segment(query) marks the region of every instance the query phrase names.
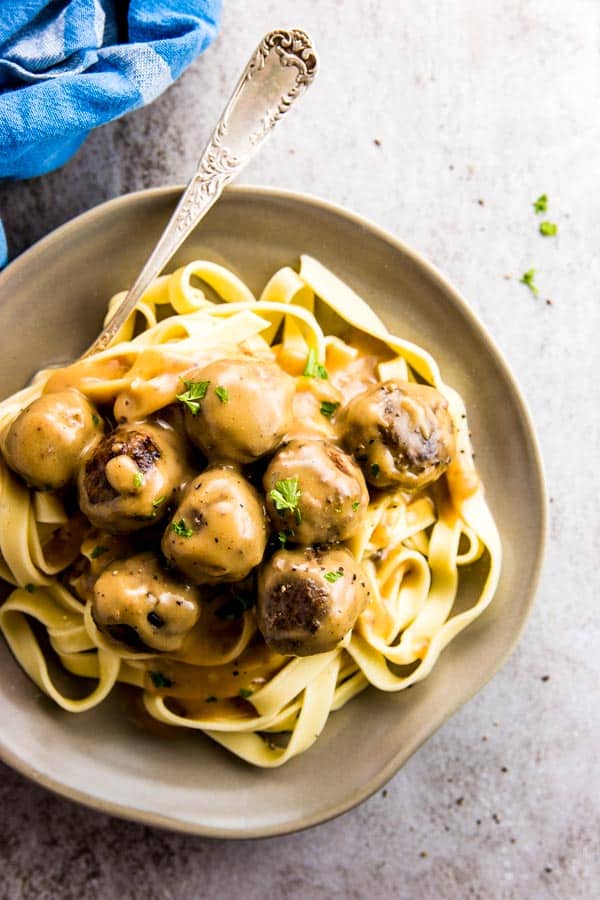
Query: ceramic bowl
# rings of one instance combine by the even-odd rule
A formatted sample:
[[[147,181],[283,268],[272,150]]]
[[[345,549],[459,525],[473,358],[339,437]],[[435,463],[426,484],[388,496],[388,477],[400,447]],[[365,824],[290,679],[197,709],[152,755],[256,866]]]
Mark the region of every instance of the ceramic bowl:
[[[253,837],[284,833],[319,823],[354,806],[384,784],[423,742],[488,681],[513,650],[532,604],[544,544],[545,493],[538,449],[525,403],[502,357],[459,293],[424,259],[395,238],[356,215],[312,197],[272,189],[237,187],[229,189],[177,255],[172,267],[202,256],[231,265],[257,293],[279,266],[293,264],[304,251],[331,268],[371,304],[392,331],[422,345],[438,359],[444,377],[467,401],[479,469],[504,543],[504,565],[497,595],[489,609],[445,650],[429,678],[411,690],[392,695],[369,689],[330,718],[321,737],[308,752],[276,770],[257,770],[236,759],[199,733],[185,732],[171,738],[139,730],[125,713],[119,691],[94,711],[74,716],[55,707],[20,670],[5,645],[0,641],[0,721],[11,725],[0,730],[0,754],[9,765],[55,792],[108,813],[188,832],[221,837]],[[131,284],[175,206],[180,191],[169,188],[130,194],[97,207],[56,230],[16,260],[0,276],[0,397],[19,389],[40,366],[77,357],[99,332],[107,297]]]

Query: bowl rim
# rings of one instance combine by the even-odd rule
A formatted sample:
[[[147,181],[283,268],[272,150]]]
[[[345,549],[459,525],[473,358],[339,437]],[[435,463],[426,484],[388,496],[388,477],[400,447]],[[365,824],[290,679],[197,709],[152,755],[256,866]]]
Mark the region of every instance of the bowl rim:
[[[160,828],[203,837],[240,840],[279,836],[298,832],[331,820],[350,810],[371,796],[391,779],[416,751],[460,709],[487,685],[513,653],[529,620],[541,577],[547,541],[548,519],[548,498],[543,461],[532,417],[523,393],[503,354],[488,330],[453,283],[428,259],[391,233],[361,214],[310,193],[263,185],[237,184],[226,187],[224,193],[250,197],[280,198],[300,204],[309,204],[367,230],[399,251],[438,286],[476,330],[513,393],[535,467],[536,481],[535,488],[539,498],[539,539],[529,584],[522,596],[522,616],[512,635],[512,640],[479,684],[465,698],[452,704],[434,728],[427,729],[406,759],[401,750],[371,779],[350,791],[345,800],[324,812],[302,816],[297,820],[283,824],[250,828],[223,829],[182,820],[96,797],[82,790],[68,786],[37,769],[7,748],[0,733],[0,760],[33,782],[62,797],[102,813]],[[18,275],[23,267],[27,266],[32,255],[44,250],[68,233],[100,215],[109,213],[138,199],[177,198],[184,189],[183,184],[148,188],[123,194],[105,201],[79,214],[51,231],[22,252],[0,272],[0,301],[6,274]]]

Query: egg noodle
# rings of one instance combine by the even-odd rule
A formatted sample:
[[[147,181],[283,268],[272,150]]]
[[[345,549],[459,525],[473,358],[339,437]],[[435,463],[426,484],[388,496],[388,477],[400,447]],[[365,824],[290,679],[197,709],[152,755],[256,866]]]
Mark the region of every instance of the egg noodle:
[[[304,360],[312,350],[321,364],[339,365],[356,355],[351,344],[324,333],[316,316],[347,326],[386,344],[391,358],[379,363],[377,377],[418,380],[437,388],[447,401],[458,447],[448,470],[436,484],[413,495],[401,489],[374,493],[362,528],[345,544],[364,567],[372,596],[352,630],[334,650],[303,658],[260,655],[254,610],[245,610],[237,620],[224,623],[219,638],[197,670],[213,701],[187,705],[176,702],[177,691],[169,692],[173,671],[193,667],[163,654],[130,651],[100,634],[92,617],[90,600],[84,603],[59,576],[66,563],[48,550],[56,533],[70,522],[59,494],[30,489],[0,460],[0,576],[15,588],[0,609],[0,627],[17,661],[40,689],[65,710],[79,713],[98,705],[119,681],[141,689],[146,712],[163,723],[200,730],[244,760],[261,767],[277,767],[308,748],[320,734],[331,711],[338,710],[370,684],[383,691],[399,691],[427,677],[446,645],[489,606],[498,582],[501,554],[499,537],[474,466],[465,409],[460,396],[444,383],[434,359],[418,346],[391,335],[369,306],[338,278],[311,257],[302,256],[299,273],[285,266],[270,279],[258,301],[235,273],[210,261],[195,261],[154,281],[110,348],[60,370],[43,370],[28,387],[0,403],[0,444],[15,416],[58,378],[82,391],[93,402],[115,402],[115,418],[126,395],[130,420],[140,419],[173,402],[181,386],[181,376],[216,346],[277,359],[293,375],[293,360]],[[51,671],[56,656],[67,671],[95,683],[90,693],[76,700]],[[460,596],[461,570],[479,560],[482,573],[477,595],[465,609]],[[243,675],[246,659],[251,684],[234,703],[237,689],[219,691],[219,686],[237,685],[232,675]],[[93,541],[84,540],[80,552],[94,570]],[[107,319],[124,295],[118,293],[109,303]],[[211,634],[204,634],[204,644],[209,647]]]

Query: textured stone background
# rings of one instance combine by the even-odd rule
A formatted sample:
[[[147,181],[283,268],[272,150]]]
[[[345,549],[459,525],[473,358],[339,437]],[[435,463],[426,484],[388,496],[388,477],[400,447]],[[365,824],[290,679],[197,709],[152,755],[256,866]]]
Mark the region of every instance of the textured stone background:
[[[111,819],[54,797],[5,768],[0,768],[0,897],[5,898],[295,898],[587,898],[597,897],[600,879],[598,579],[592,565],[598,555],[598,394],[596,374],[600,328],[599,181],[600,167],[600,6],[596,0],[364,0],[226,1],[221,39],[179,82],[149,108],[96,132],[66,168],[36,181],[0,187],[0,207],[14,255],[77,213],[127,190],[186,181],[241,66],[264,31],[280,25],[300,25],[313,32],[323,62],[319,80],[245,175],[245,180],[312,192],[365,214],[427,255],[459,286],[500,344],[522,385],[539,430],[551,497],[551,526],[547,562],[537,604],[517,652],[491,684],[427,743],[377,796],[337,820],[301,834],[246,843],[211,841],[171,834]],[[557,239],[540,238],[530,203],[543,191],[550,196],[549,218],[560,226]],[[540,296],[535,298],[518,280],[529,267],[537,267]]]

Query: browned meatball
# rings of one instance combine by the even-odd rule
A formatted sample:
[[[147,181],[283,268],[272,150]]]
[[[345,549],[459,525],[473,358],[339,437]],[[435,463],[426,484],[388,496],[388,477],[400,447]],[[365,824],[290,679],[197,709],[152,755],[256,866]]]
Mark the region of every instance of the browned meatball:
[[[229,460],[241,463],[249,463],[276,450],[292,421],[292,403],[295,387],[295,381],[273,362],[248,358],[218,360],[188,374],[185,382],[187,390],[179,397],[202,396],[200,400],[185,403],[186,428],[190,439],[211,460]],[[203,385],[197,389],[189,385]]]
[[[190,482],[162,539],[162,551],[169,560],[197,584],[241,581],[262,560],[268,537],[265,511],[258,493],[234,467],[216,467],[208,469]]]
[[[270,462],[263,479],[268,513],[276,530],[285,533],[291,542],[308,545],[346,540],[359,529],[365,518],[369,497],[364,478],[361,471],[352,458],[330,440],[292,440],[281,448]]]
[[[455,451],[454,429],[445,398],[435,388],[398,380],[392,380],[371,387],[351,400],[340,416],[339,425],[342,432],[344,447],[358,459],[369,483],[379,488],[397,487],[408,490],[419,489],[439,478],[447,468]]]
[[[327,549],[302,548],[278,551],[259,571],[257,613],[258,625],[266,642],[273,650],[286,655],[306,656],[328,651],[334,648],[352,627],[368,601],[369,593],[361,566],[344,547]]]
[[[157,557],[152,552],[144,552],[131,557],[113,562],[100,574],[93,587],[92,616],[99,630],[115,640],[132,649],[172,652],[180,648],[186,636],[197,622],[200,614],[200,598],[198,589],[186,583],[172,573],[165,571]]]
[[[169,502],[177,493],[182,484],[189,476],[185,448],[174,430],[160,423],[146,423],[120,426],[103,440],[81,467],[78,478],[79,500],[81,509],[94,525],[113,533],[124,533],[137,530],[155,522],[164,516]]]
[[[92,404],[78,391],[70,389],[54,393],[43,394],[20,412],[8,430],[5,442],[4,453],[8,465],[34,487],[43,490],[62,489],[74,478],[82,456],[91,445],[101,437],[103,429],[102,421]]]

